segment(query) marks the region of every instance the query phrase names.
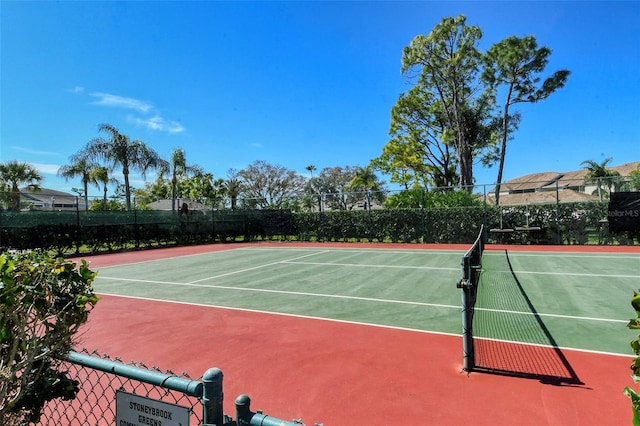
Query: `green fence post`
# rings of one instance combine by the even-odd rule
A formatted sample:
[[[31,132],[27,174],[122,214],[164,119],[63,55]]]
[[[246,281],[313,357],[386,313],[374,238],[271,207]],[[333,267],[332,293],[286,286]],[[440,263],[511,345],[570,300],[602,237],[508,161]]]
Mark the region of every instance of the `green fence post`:
[[[79,250],[81,245],[80,219],[79,201],[79,198],[80,197],[76,196],[76,224],[75,231],[74,240],[76,247],[75,254],[79,254]],[[88,209],[88,201],[85,201],[85,211],[89,210]]]
[[[221,370],[217,368],[209,368],[204,374],[202,379],[204,384],[202,397],[204,409],[203,416],[204,424],[211,425],[222,426],[224,422],[223,405],[223,388],[222,384],[223,380],[223,374]]]
[[[425,188],[420,188],[420,194],[421,200],[420,204],[421,226],[421,243],[425,243],[426,236],[426,232],[425,201]]]
[[[134,223],[134,232],[135,248],[139,248],[140,244],[137,213],[136,199],[134,196],[133,203]]]
[[[556,182],[556,218],[557,240],[556,244],[561,245],[562,243],[562,235],[560,223],[559,202],[560,202],[559,197],[559,183],[557,179]]]
[[[295,421],[291,422],[265,415],[260,412],[261,411],[255,413],[250,410],[250,396],[243,394],[236,398],[235,402],[236,410],[236,426],[305,426],[299,421]]]
[[[215,207],[216,203],[215,202],[215,198],[212,199],[211,219],[212,228],[212,232],[210,240],[212,242],[216,242],[216,236],[215,217]]]

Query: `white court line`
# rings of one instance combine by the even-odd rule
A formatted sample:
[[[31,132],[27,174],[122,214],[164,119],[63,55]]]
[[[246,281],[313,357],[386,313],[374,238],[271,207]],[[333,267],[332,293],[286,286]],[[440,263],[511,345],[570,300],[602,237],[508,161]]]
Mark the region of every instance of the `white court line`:
[[[359,267],[379,268],[404,269],[415,269],[434,270],[461,271],[460,267],[455,268],[447,267],[412,266],[392,265],[368,264],[360,264],[344,263],[322,262],[301,262],[290,260],[279,262],[282,263],[300,265],[338,266]]]
[[[251,288],[252,287],[239,287],[203,284],[197,284],[196,282],[182,283],[147,280],[126,278],[121,278],[101,277],[99,276],[95,279],[100,279],[167,285],[216,289],[236,291],[241,291],[299,296],[317,297],[324,298],[362,301],[406,305],[442,308],[461,310],[461,306],[457,305],[437,304],[422,302],[409,301],[353,296],[315,293],[280,290]],[[617,323],[621,322],[626,323],[626,321],[602,318],[595,318],[575,316],[565,316],[557,314],[550,314],[515,311],[492,309],[477,308],[475,309],[502,313],[506,313],[524,315],[533,315],[590,321],[611,322]]]
[[[611,278],[631,278],[636,279],[640,278],[640,275],[630,275],[608,274],[580,273],[561,272],[539,271],[532,271],[516,270],[512,271],[508,270],[503,270],[483,269],[483,272],[492,273],[505,273],[518,275],[518,274],[541,275],[549,275],[572,276],[590,277]]]
[[[246,272],[267,267],[285,263],[312,256],[325,253],[327,251],[320,251],[318,252],[312,253],[285,260],[278,261],[270,263],[259,265],[254,267],[246,268],[214,276],[204,278],[186,283],[189,284],[193,284],[204,281],[214,279],[220,278],[232,275]]]
[[[509,257],[547,257],[552,256],[555,258],[571,258],[586,259],[584,258],[592,259],[596,258],[611,259],[620,259],[624,260],[627,259],[640,260],[640,254],[626,253],[587,253],[589,252],[580,253],[572,252],[574,253],[552,252],[531,252],[509,251],[508,252]],[[486,249],[483,254],[486,256],[504,256],[504,250],[498,250]]]
[[[602,351],[581,349],[576,348],[564,347],[549,345],[540,344],[510,340],[499,339],[483,337],[476,337],[474,336],[473,340],[480,340],[496,342],[536,347],[548,348],[566,350],[574,351],[593,354],[605,355],[609,355],[633,358],[636,356],[634,355],[622,354]]]
[[[336,252],[362,253],[373,254],[384,254],[388,253],[393,254],[405,254],[428,255],[445,255],[449,256],[456,253],[464,254],[466,250],[462,249],[430,249],[424,248],[402,249],[393,249],[370,247],[372,248],[364,248],[332,247],[321,248],[317,247],[260,247],[255,246],[251,247],[246,247],[245,250],[260,251],[296,250],[303,250],[307,251],[314,250],[320,250]]]
[[[568,315],[536,313],[530,312],[516,311],[495,309],[475,307],[475,311],[484,311],[489,312],[504,313],[524,315],[529,315],[541,317],[548,317],[568,319],[584,320],[593,321],[611,322],[618,323],[628,323],[630,320],[619,320],[602,318],[590,317],[584,317]]]
[[[428,334],[457,337],[461,337],[461,334],[417,329],[379,324],[318,317],[296,314],[274,312],[243,308],[232,307],[190,302],[166,300],[146,297],[129,296],[99,292],[97,294],[108,296],[150,301],[192,306],[221,309],[235,311],[255,313],[313,320],[371,327]],[[566,347],[557,347],[558,349],[586,353],[632,358],[635,355],[621,354],[617,353]],[[503,340],[484,338],[480,338],[484,340],[490,340],[509,343],[526,344],[532,346],[546,347],[549,345],[543,345]]]
[[[122,278],[102,277],[102,279],[157,284],[217,289],[237,291],[243,291],[269,293],[290,295],[297,296],[305,296],[329,298],[377,302],[382,303],[401,304],[421,306],[446,308],[453,309],[461,309],[460,306],[419,302],[388,299],[373,298],[352,296],[327,294],[266,289],[262,289],[246,287],[238,287],[203,284],[197,284],[196,282],[182,283],[168,282],[147,280],[126,278]]]
[[[150,259],[127,263],[117,264],[98,267],[99,269],[103,269],[124,267],[132,265],[138,265],[147,263],[162,262],[185,258],[215,254],[230,253],[228,252],[237,251],[248,250],[248,247],[238,247],[216,251],[209,251],[197,253],[193,253],[162,258],[154,259]],[[84,260],[86,260],[89,265],[91,265],[91,257],[85,257]]]

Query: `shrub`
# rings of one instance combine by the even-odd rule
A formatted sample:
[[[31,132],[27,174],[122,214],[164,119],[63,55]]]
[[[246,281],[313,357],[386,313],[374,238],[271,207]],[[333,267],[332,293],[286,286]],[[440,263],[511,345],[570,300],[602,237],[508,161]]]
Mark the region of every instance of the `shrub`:
[[[5,252],[0,255],[0,377],[0,424],[25,424],[38,421],[42,407],[48,401],[55,398],[73,399],[77,391],[77,383],[69,379],[64,371],[58,371],[59,359],[67,354],[72,347],[74,335],[86,320],[91,309],[98,301],[90,285],[97,274],[90,270],[84,259],[78,268],[75,263],[61,259],[55,259],[41,252]]]
[[[631,364],[632,376],[633,380],[637,383],[640,382],[640,336],[639,336],[630,342],[631,347],[636,356]],[[633,420],[633,424],[636,426],[640,426],[640,395],[633,389],[627,386],[623,392],[632,400]],[[640,330],[640,294],[634,292],[632,299],[632,305],[636,312],[636,318],[631,319],[627,326],[629,328],[635,330]]]

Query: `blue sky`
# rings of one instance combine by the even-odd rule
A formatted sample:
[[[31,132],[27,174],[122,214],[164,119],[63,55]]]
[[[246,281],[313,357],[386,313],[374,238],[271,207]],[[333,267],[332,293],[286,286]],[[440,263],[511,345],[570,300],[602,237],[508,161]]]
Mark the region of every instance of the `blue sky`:
[[[484,50],[506,37],[531,35],[553,50],[547,70],[571,69],[567,86],[539,104],[519,106],[522,116],[521,127],[508,147],[504,180],[539,171],[567,171],[580,169],[582,161],[613,157],[612,166],[640,159],[640,2],[532,1],[300,2],[181,2],[0,1],[0,161],[21,160],[35,165],[44,176],[43,186],[68,192],[80,182],[57,179],[55,171],[90,140],[98,136],[98,124],[110,123],[133,139],[141,139],[167,159],[174,148],[184,148],[189,163],[198,164],[217,178],[226,178],[229,168],[241,169],[259,159],[309,175],[304,167],[364,166],[380,154],[389,137],[390,112],[400,95],[412,86],[400,73],[401,50],[418,34],[427,34],[443,17],[467,15],[467,25],[478,25],[484,33],[480,47]],[[496,181],[497,169],[475,166],[474,173],[477,184],[490,184]],[[134,177],[133,186],[143,187],[140,177]],[[96,187],[89,195],[101,195]]]

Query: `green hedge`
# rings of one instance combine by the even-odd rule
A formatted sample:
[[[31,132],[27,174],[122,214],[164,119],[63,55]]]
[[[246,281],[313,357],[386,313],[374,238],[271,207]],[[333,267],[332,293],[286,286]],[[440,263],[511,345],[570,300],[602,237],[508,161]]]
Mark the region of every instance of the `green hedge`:
[[[251,241],[271,239],[307,241],[339,241],[427,243],[471,243],[477,235],[482,224],[487,226],[489,242],[515,244],[614,244],[631,245],[640,243],[640,235],[627,232],[614,234],[609,232],[606,221],[607,203],[571,203],[573,204],[498,207],[490,206],[429,209],[392,209],[333,211],[304,213],[287,210],[226,210],[201,212],[193,211],[186,215],[169,212],[140,211],[130,212],[0,212],[0,248],[27,249],[41,248],[62,254],[109,251],[167,245],[238,241]]]

